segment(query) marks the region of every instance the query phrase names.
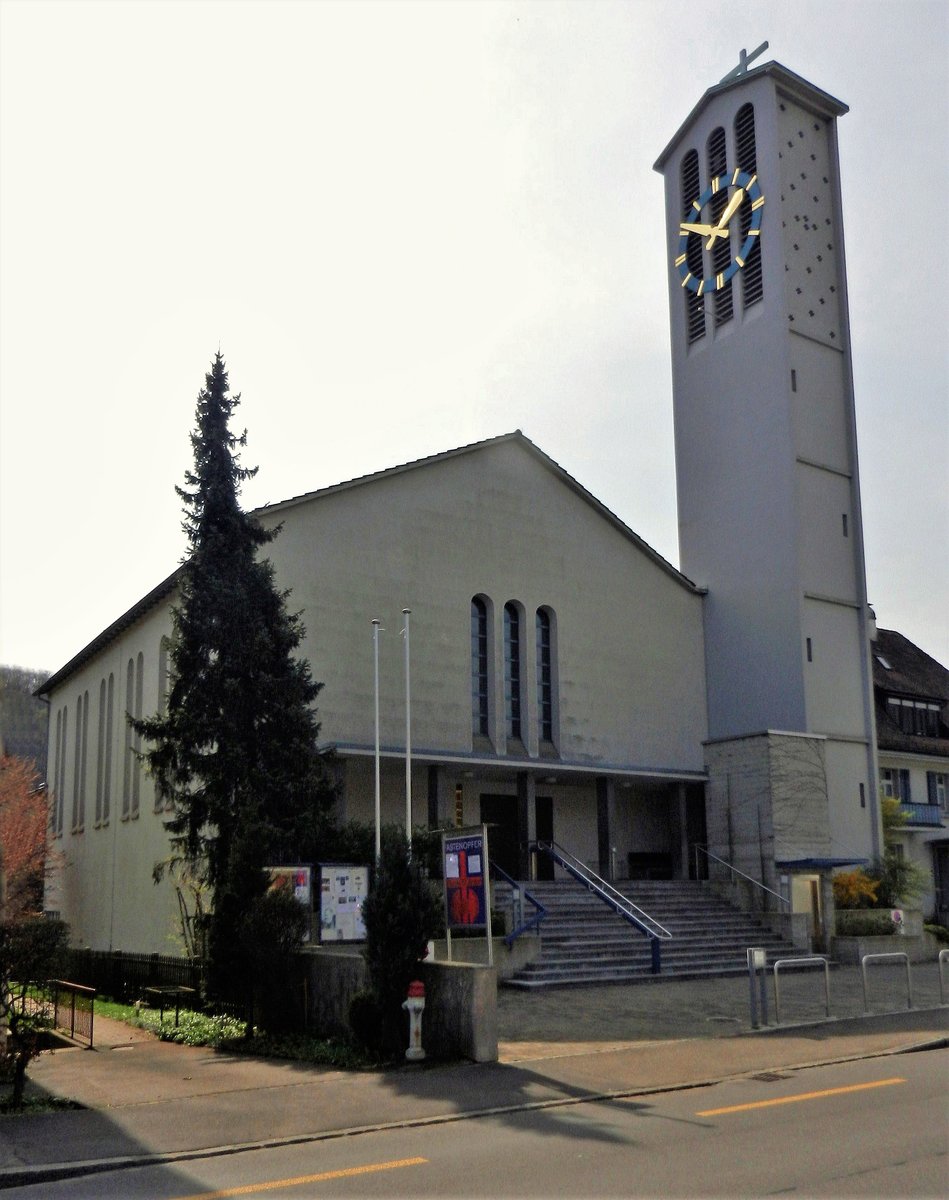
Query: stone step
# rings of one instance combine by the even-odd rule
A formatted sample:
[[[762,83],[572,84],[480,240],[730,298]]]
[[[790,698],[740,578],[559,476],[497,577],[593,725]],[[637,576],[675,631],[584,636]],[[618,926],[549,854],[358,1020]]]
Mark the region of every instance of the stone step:
[[[597,983],[640,982],[652,979],[652,943],[587,888],[571,880],[521,885],[545,906],[548,915],[540,926],[541,959],[519,971],[507,985],[525,988]],[[803,955],[751,915],[738,911],[724,900],[708,893],[702,883],[694,881],[649,881],[618,884],[618,891],[674,936],[661,942],[662,977],[712,977],[746,972],[748,946],[764,947],[768,960]],[[510,910],[510,888],[495,890],[494,907]],[[525,902],[525,916],[535,911]]]

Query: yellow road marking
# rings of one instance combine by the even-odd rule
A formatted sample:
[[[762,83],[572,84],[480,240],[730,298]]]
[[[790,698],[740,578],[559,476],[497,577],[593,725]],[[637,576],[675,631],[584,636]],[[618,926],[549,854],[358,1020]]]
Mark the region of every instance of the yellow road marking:
[[[897,1077],[890,1079],[829,1089],[731,1106],[697,1112],[696,1116],[705,1117],[728,1114],[800,1102],[856,1092],[871,1089],[906,1083],[906,1079]]]
[[[397,1160],[342,1169],[315,1174],[253,1184],[201,1193],[185,1197],[179,1197],[178,1200],[223,1200],[228,1197],[248,1195],[320,1182],[363,1175],[371,1173],[425,1164],[429,1161],[421,1156],[402,1160]]]

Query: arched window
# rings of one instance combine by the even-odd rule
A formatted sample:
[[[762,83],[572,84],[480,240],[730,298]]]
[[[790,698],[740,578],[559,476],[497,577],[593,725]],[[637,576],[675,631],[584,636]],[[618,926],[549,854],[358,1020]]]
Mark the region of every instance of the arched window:
[[[753,176],[757,173],[755,122],[753,104],[747,103],[738,110],[734,123],[737,166],[741,170]],[[740,273],[743,307],[747,308],[763,299],[763,285],[760,247],[756,244]],[[740,212],[740,231],[742,242],[746,238],[751,220],[750,208],[746,204]]]
[[[700,192],[699,158],[696,150],[690,150],[683,158],[681,169],[681,212],[684,219],[697,220],[694,216],[690,217],[693,202],[698,199]],[[686,336],[688,346],[705,336],[705,299],[686,287],[684,291],[686,310]],[[702,279],[704,270],[701,242],[696,238],[689,238],[687,264],[692,275]]]
[[[132,782],[131,815],[135,817],[139,816],[142,773],[141,755],[142,745],[141,733],[133,730],[133,761],[132,765],[133,775]],[[135,698],[134,718],[141,719],[143,713],[143,689],[144,659],[143,653],[139,652],[136,661]]]
[[[114,675],[110,673],[107,682],[104,678],[100,684],[99,699],[97,763],[95,813],[95,825],[108,823],[110,812],[112,760],[112,745],[114,722]]]
[[[124,746],[123,769],[122,819],[128,819],[131,813],[131,803],[132,791],[134,734],[131,726],[128,722],[128,717],[134,715],[135,685],[135,664],[133,659],[129,659],[126,671],[126,687],[125,702],[126,720]]]
[[[505,604],[504,611],[505,710],[506,728],[507,737],[511,739],[522,739],[522,719],[521,616],[519,606],[512,601]]]
[[[158,713],[161,717],[167,714],[170,688],[169,669],[169,655],[171,643],[167,636],[162,636],[159,645],[158,670]],[[155,812],[162,812],[166,809],[168,799],[156,780],[154,788],[153,806]]]
[[[551,615],[548,609],[539,608],[536,613],[536,665],[538,733],[541,742],[554,743],[554,683],[553,660],[553,635]]]
[[[52,823],[53,833],[57,836],[61,836],[63,832],[66,764],[66,751],[68,735],[68,706],[63,705],[57,716],[55,746],[54,779],[54,793],[52,809]]]
[[[725,129],[717,126],[710,135],[707,144],[707,164],[709,181],[713,180],[728,171]],[[714,320],[716,329],[733,318],[734,313],[732,284],[730,282],[714,292]],[[718,238],[711,251],[712,273],[719,274],[726,270],[731,260],[732,250],[730,238]],[[722,188],[713,195],[710,207],[712,224],[716,224],[727,206],[729,198],[728,188]]]
[[[490,729],[489,680],[489,631],[488,606],[484,598],[477,596],[471,600],[471,685],[472,707],[472,731],[475,736],[488,738]]]
[[[75,769],[73,785],[72,832],[81,832],[84,826],[86,787],[89,699],[88,691],[79,694],[77,701],[76,724]]]

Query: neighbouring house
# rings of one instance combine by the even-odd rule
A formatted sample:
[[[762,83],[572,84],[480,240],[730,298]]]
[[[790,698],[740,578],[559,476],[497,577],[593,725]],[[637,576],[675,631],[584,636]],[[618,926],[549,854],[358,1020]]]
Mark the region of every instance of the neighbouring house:
[[[932,880],[932,887],[918,902],[926,916],[932,915],[938,923],[949,927],[949,670],[895,630],[878,629],[873,644],[873,669],[881,795],[898,799],[905,823],[898,833],[897,850],[922,868]]]

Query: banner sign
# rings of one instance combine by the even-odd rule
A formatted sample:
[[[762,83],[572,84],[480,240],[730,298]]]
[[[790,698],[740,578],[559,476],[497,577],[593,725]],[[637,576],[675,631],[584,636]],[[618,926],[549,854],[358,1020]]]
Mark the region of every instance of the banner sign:
[[[489,892],[487,880],[488,862],[487,830],[483,826],[477,829],[443,834],[443,856],[446,922],[449,929],[487,929],[489,918]]]
[[[351,941],[365,941],[366,931],[362,916],[362,906],[368,892],[369,882],[369,866],[350,864],[321,864],[320,869],[320,942]]]

